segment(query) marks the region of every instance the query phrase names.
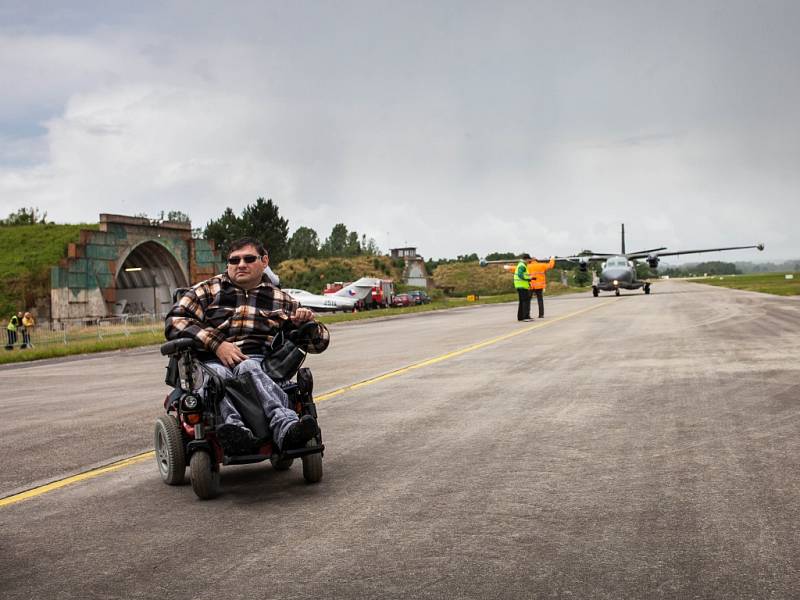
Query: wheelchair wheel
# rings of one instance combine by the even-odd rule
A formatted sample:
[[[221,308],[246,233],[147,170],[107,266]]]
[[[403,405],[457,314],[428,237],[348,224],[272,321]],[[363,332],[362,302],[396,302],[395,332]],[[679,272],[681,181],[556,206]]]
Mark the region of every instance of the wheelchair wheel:
[[[289,458],[281,459],[274,456],[269,459],[274,470],[279,471],[286,471],[290,469],[293,464],[294,460],[293,458]]]
[[[192,488],[196,495],[201,499],[211,499],[215,497],[219,494],[220,486],[220,475],[219,471],[213,463],[209,453],[203,450],[197,450],[192,455],[190,461],[190,471]]]
[[[323,475],[322,462],[322,455],[319,453],[302,457],[303,471],[304,480],[309,483],[317,483],[321,480]],[[316,447],[319,445],[317,439],[313,439],[308,442],[306,447]]]
[[[161,415],[156,421],[154,435],[154,447],[156,460],[162,480],[169,485],[179,485],[184,482],[186,465],[185,452],[180,427],[175,417],[171,415]]]

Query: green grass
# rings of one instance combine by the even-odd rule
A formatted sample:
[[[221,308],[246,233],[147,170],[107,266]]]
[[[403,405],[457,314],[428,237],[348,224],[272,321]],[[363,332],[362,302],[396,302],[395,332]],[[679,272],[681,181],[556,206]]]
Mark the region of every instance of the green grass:
[[[6,321],[13,312],[31,308],[37,298],[49,297],[50,291],[50,267],[55,265],[65,257],[68,243],[78,241],[80,229],[98,229],[98,224],[89,225],[83,224],[71,225],[38,224],[19,226],[0,226],[0,321]]]
[[[415,313],[449,309],[480,304],[491,304],[517,301],[519,295],[516,292],[489,296],[480,296],[477,301],[470,302],[465,298],[450,298],[446,297],[428,304],[394,308],[372,310],[354,313],[339,313],[321,316],[319,320],[327,324],[383,317],[389,317],[394,315]],[[581,291],[585,289],[556,286],[549,286],[545,295],[546,297]]]
[[[134,333],[129,336],[119,336],[100,340],[96,338],[69,342],[68,344],[53,344],[21,350],[17,348],[9,351],[0,350],[0,364],[4,364],[29,361],[41,359],[62,357],[71,355],[93,353],[145,346],[162,343],[164,339],[163,333],[159,331],[155,333],[149,332]]]
[[[794,279],[785,279],[785,273],[755,273],[753,274],[717,276],[713,277],[688,279],[687,281],[722,287],[759,292],[783,296],[789,296],[800,295],[800,273],[793,273]]]
[[[135,332],[125,335],[120,331],[104,332],[104,339],[98,339],[96,329],[86,333],[86,339],[73,339],[66,344],[50,341],[45,344],[37,343],[36,347],[23,350],[16,348],[10,351],[0,351],[0,364],[20,362],[73,355],[117,350],[164,343],[162,330]],[[338,313],[319,316],[319,321],[329,324],[407,314],[449,309],[480,304],[491,304],[509,302],[516,302],[518,295],[513,293],[499,295],[480,297],[476,302],[470,302],[465,298],[445,298],[423,305],[398,308],[382,309],[352,313]],[[581,291],[581,288],[569,288],[559,287],[546,291],[546,297]],[[39,334],[34,330],[34,343]],[[71,332],[69,336],[76,336],[76,332]]]

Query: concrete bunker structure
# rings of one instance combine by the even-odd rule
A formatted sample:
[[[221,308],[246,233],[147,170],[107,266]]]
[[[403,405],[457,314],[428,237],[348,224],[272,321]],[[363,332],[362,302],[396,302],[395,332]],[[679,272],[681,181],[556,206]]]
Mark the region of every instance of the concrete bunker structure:
[[[190,223],[152,221],[146,218],[106,214],[100,214],[99,230],[81,230],[79,242],[68,246],[67,257],[51,270],[51,319],[55,321],[67,319],[99,318],[131,314],[163,314],[169,309],[173,290],[178,287],[186,287],[225,270],[225,264],[211,241],[192,238]]]

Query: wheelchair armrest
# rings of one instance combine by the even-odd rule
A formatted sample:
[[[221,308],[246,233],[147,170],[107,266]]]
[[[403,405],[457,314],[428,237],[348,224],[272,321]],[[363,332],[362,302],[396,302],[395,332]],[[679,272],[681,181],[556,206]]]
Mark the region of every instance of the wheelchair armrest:
[[[160,349],[162,355],[168,356],[195,346],[195,340],[190,338],[181,338],[169,341],[163,344]]]

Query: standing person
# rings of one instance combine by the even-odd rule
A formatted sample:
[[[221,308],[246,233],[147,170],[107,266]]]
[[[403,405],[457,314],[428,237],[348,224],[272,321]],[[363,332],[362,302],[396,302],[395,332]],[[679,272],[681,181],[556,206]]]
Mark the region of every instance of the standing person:
[[[31,342],[31,333],[34,326],[35,322],[30,312],[25,312],[22,318],[22,333],[23,339],[22,348],[32,348],[33,346]]]
[[[177,302],[168,313],[165,324],[166,339],[194,338],[208,358],[204,363],[224,380],[246,378],[261,405],[274,441],[281,450],[300,448],[316,435],[318,430],[316,420],[309,414],[300,419],[289,403],[287,394],[263,372],[261,364],[265,348],[290,320],[295,325],[315,320],[314,313],[297,302],[274,285],[265,272],[268,265],[268,252],[260,242],[252,238],[244,238],[231,243],[228,256],[226,272],[194,285]],[[226,451],[238,454],[247,452],[259,443],[252,431],[248,429],[230,397],[226,394],[220,402],[220,411],[225,423],[216,431]],[[329,333],[324,324],[319,323],[306,350],[311,353],[320,353],[328,347]]]
[[[526,260],[530,260],[530,254],[524,253],[514,272],[514,285],[518,295],[518,310],[517,317],[518,321],[531,321],[530,313],[531,293],[530,287],[531,279],[527,269]]]
[[[17,341],[17,331],[21,323],[21,319],[22,313],[13,314],[7,325],[7,336],[8,342],[4,349],[8,350],[12,350]]]
[[[544,318],[543,292],[546,287],[546,271],[552,269],[555,264],[555,260],[552,255],[548,263],[540,263],[534,256],[528,264],[528,272],[531,276],[530,285],[531,289],[537,298],[538,310],[538,318]]]

